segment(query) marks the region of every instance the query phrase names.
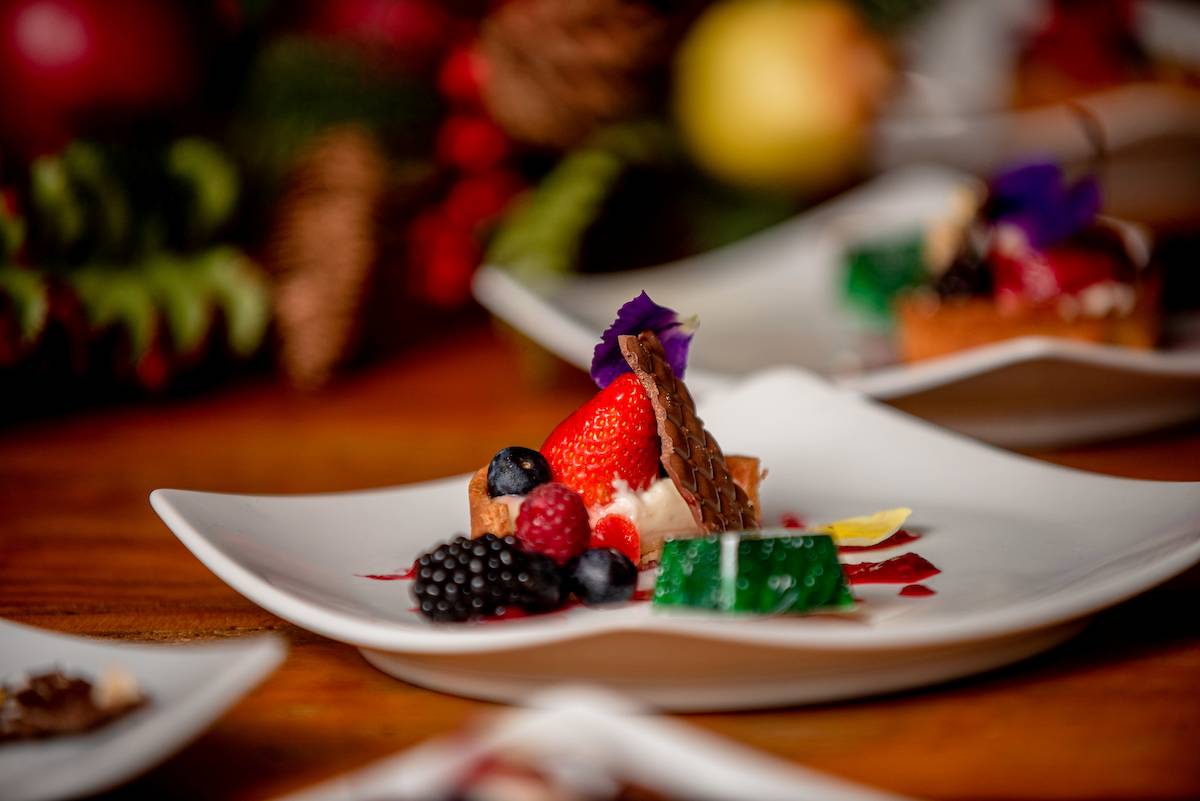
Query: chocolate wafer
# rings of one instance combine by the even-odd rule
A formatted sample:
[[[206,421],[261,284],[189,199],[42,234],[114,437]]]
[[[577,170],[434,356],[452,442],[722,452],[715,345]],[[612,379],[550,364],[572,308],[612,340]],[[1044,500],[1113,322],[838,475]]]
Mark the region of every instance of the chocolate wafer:
[[[758,510],[745,491],[734,482],[721,448],[696,414],[694,403],[685,384],[673,374],[658,337],[651,331],[645,331],[637,336],[625,335],[617,338],[622,354],[645,388],[654,409],[661,441],[661,462],[700,525],[707,531],[716,532],[757,528],[759,524]]]

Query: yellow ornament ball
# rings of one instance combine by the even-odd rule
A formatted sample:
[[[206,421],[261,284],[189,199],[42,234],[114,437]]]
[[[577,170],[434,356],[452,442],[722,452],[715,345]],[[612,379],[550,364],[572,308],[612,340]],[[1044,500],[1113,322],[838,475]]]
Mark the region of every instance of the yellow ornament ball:
[[[678,52],[674,84],[675,114],[689,150],[702,167],[725,181],[749,187],[814,193],[845,179],[861,164],[867,146],[870,124],[890,74],[882,47],[850,6],[835,0],[725,0],[706,10],[688,33]]]

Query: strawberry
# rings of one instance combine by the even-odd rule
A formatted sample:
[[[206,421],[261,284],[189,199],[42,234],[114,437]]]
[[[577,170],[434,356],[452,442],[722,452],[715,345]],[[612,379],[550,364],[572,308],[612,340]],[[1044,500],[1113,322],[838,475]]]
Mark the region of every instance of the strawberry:
[[[582,499],[577,493],[560,483],[550,482],[536,487],[527,494],[521,505],[515,524],[515,536],[522,549],[530,553],[539,553],[550,557],[560,566],[584,551],[588,544],[591,533],[588,514]]]
[[[634,565],[638,564],[641,556],[640,547],[640,535],[634,523],[623,515],[611,514],[603,517],[595,524],[588,547],[592,549],[601,548],[612,548],[629,558]]]
[[[658,476],[660,445],[654,411],[643,386],[633,373],[625,373],[559,424],[542,444],[541,451],[551,467],[553,478],[580,493],[589,508],[611,502],[614,493],[613,482],[616,478],[624,479],[634,491],[647,488]]]

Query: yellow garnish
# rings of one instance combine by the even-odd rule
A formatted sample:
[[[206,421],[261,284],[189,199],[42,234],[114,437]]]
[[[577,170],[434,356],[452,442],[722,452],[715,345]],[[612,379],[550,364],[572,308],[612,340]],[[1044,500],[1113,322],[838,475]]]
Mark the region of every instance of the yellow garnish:
[[[812,531],[830,535],[838,545],[863,546],[875,545],[898,531],[904,524],[912,513],[911,509],[902,507],[878,512],[870,515],[848,518],[814,527]]]

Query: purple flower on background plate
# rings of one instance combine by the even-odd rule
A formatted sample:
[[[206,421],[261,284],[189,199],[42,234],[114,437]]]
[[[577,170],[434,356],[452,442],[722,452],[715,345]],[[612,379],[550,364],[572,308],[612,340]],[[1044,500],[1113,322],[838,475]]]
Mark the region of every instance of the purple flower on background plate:
[[[631,371],[619,349],[618,337],[622,335],[636,335],[647,330],[654,331],[662,344],[669,364],[677,377],[682,378],[685,371],[689,346],[699,321],[694,317],[681,321],[675,310],[655,304],[644,291],[620,308],[614,321],[603,334],[595,349],[590,374],[601,390],[622,374]]]
[[[1067,239],[1093,222],[1101,207],[1099,184],[1092,175],[1071,184],[1067,183],[1061,167],[1056,163],[1038,162],[1024,165],[999,173],[990,182],[988,199],[984,215],[993,224],[1014,226],[1022,231],[1030,246],[1036,249],[1044,249]]]

